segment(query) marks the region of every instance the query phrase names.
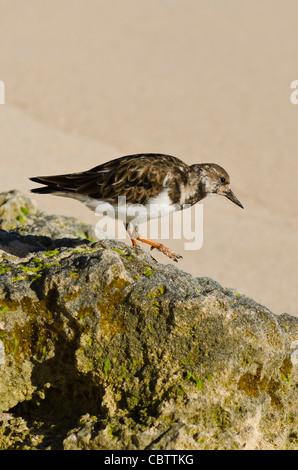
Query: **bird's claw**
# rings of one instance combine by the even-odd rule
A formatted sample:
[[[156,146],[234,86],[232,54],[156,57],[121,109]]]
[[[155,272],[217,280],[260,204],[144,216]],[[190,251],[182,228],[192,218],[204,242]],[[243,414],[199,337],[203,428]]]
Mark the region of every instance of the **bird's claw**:
[[[183,259],[183,256],[172,252],[166,247],[162,244],[157,245],[159,246],[151,246],[151,250],[156,249],[159,251],[160,251],[170,258],[171,259],[176,262],[178,262],[178,259]]]

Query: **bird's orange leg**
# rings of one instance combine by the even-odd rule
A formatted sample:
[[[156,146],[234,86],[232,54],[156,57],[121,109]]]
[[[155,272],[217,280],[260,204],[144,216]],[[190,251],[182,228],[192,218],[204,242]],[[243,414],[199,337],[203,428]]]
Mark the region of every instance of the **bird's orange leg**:
[[[155,248],[156,249],[160,251],[170,258],[177,262],[178,262],[178,259],[184,258],[180,255],[172,252],[167,247],[162,244],[158,242],[153,241],[145,238],[140,235],[138,235],[137,238],[138,241],[151,245],[151,250]]]
[[[129,227],[129,223],[128,225],[127,223],[125,227],[129,235],[133,246],[141,247],[140,246],[138,242],[136,237],[135,236],[134,231]]]
[[[137,241],[137,239],[133,238],[131,238],[132,244],[134,246],[140,247],[140,246]]]
[[[178,263],[178,259],[184,258],[180,255],[172,252],[167,247],[162,244],[143,237],[138,233],[138,229],[136,227],[133,231],[129,225],[130,224],[126,224],[125,227],[129,235],[132,242],[132,245],[135,246],[140,247],[138,241],[148,244],[151,246],[151,250],[155,248],[163,253],[171,259],[172,259]]]

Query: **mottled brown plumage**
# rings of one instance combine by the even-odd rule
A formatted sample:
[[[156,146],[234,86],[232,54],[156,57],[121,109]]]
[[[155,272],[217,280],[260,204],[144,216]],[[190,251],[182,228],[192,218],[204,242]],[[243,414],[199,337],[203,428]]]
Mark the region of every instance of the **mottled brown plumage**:
[[[128,229],[128,224],[132,223],[134,229],[130,232],[133,244],[138,245],[137,239],[143,241],[160,250],[175,260],[180,256],[172,253],[160,244],[143,239],[137,232],[138,224],[151,218],[158,217],[183,208],[184,205],[193,205],[212,193],[223,195],[241,207],[243,207],[229,187],[229,175],[223,168],[216,164],[210,163],[197,164],[189,166],[176,157],[162,154],[147,153],[122,157],[99,165],[87,171],[76,173],[52,176],[35,177],[30,180],[46,185],[44,187],[32,189],[33,193],[52,194],[75,198],[83,202],[89,207],[93,209],[101,202],[109,203],[113,207],[117,206],[119,197],[125,197],[126,207],[137,204],[142,205],[147,209],[154,205],[161,205],[163,210],[148,211],[146,217],[132,218],[128,219],[126,214],[116,212],[116,217],[121,218]]]
[[[178,202],[180,191],[180,184],[186,182],[189,169],[187,165],[176,157],[159,154],[137,154],[123,157],[104,163],[84,172],[53,176],[48,176],[33,178],[30,180],[47,185],[45,188],[37,188],[31,191],[39,193],[46,193],[65,192],[84,195],[99,200],[103,200],[115,203],[118,201],[118,196],[126,197],[127,203],[136,204],[147,204],[148,200],[157,196],[162,189],[165,178],[169,174],[168,186],[173,199]]]

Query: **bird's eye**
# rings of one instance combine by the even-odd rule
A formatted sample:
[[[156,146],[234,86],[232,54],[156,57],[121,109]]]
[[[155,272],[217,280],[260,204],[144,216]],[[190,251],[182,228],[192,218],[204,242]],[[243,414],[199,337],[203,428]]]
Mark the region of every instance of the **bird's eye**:
[[[224,184],[226,183],[226,178],[222,177],[221,178],[221,183]]]

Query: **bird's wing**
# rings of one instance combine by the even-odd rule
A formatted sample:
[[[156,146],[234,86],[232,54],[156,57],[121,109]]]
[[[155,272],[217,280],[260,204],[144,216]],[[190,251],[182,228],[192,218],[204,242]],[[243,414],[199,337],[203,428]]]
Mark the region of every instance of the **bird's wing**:
[[[175,171],[173,171],[172,162],[177,162],[184,167],[189,168],[183,162],[175,157],[159,154],[139,154],[119,158],[100,165],[84,172],[62,175],[31,178],[35,182],[45,184],[47,188],[38,188],[33,192],[49,192],[47,193],[60,192],[73,193],[90,197],[99,200],[105,200],[110,202],[117,203],[119,196],[125,197],[127,203],[133,203],[146,204],[150,198],[154,197],[163,189],[165,179],[168,175],[168,181],[175,179]]]

